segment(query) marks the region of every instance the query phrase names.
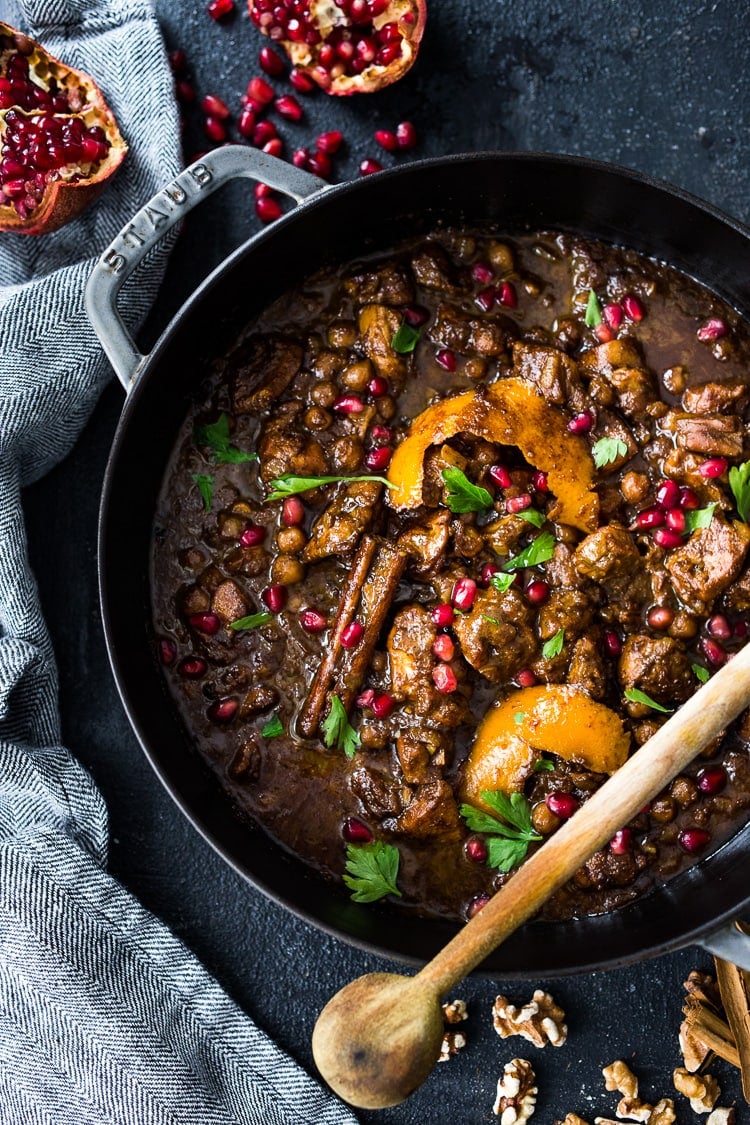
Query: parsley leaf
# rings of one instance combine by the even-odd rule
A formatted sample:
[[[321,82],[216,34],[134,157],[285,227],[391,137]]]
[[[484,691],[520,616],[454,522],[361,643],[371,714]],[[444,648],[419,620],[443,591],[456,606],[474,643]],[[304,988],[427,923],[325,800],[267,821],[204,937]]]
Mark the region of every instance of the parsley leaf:
[[[523,794],[515,792],[509,796],[499,790],[481,792],[481,798],[492,810],[494,816],[467,804],[461,804],[460,812],[470,830],[488,835],[488,865],[506,872],[521,863],[527,852],[529,843],[543,838],[533,830],[529,803]]]
[[[735,499],[737,510],[741,520],[746,523],[750,523],[750,460],[737,467],[732,467],[729,471],[729,484]]]
[[[327,717],[320,726],[324,736],[324,743],[327,748],[335,747],[344,751],[347,758],[353,758],[361,742],[360,736],[349,723],[347,715],[339,696],[334,694],[331,699],[331,706]]]
[[[266,498],[265,502],[267,503],[316,488],[329,483],[346,482],[372,481],[381,483],[390,488],[396,487],[384,477],[371,475],[353,476],[331,476],[303,477],[288,473],[272,481],[270,485],[272,490]]]
[[[540,529],[547,517],[543,513],[534,508],[528,508],[516,514],[522,519]]]
[[[555,538],[551,532],[544,532],[533,540],[531,544],[517,556],[507,559],[502,565],[502,569],[507,572],[538,565],[549,560],[553,557],[555,546]]]
[[[196,484],[202,497],[204,509],[206,511],[210,511],[212,506],[214,478],[210,475],[198,474],[192,474],[192,478]]]
[[[472,483],[459,468],[452,466],[442,470],[442,477],[447,487],[446,496],[446,504],[452,513],[481,512],[492,506],[493,502],[491,494],[485,489]]]
[[[283,724],[278,714],[274,714],[270,720],[265,724],[261,731],[262,737],[269,739],[280,736],[283,732]]]
[[[353,891],[351,897],[353,901],[363,903],[373,902],[390,894],[402,896],[396,885],[400,856],[398,847],[375,840],[367,844],[351,844],[347,846],[346,872],[343,876],[344,883]]]
[[[512,586],[515,581],[515,575],[511,573],[504,573],[500,572],[493,575],[490,580],[490,584],[501,593],[505,593]]]
[[[692,663],[691,668],[697,679],[702,683],[706,683],[710,677],[708,669],[701,665],[696,663]]]
[[[514,713],[513,718],[515,724],[521,726],[525,718],[525,713],[521,711]]]
[[[554,635],[554,636],[545,642],[542,649],[542,654],[545,659],[550,659],[560,654],[563,649],[565,632],[561,627]]]
[[[230,628],[235,631],[249,630],[269,623],[274,619],[272,614],[264,611],[253,614],[237,619],[229,624]]]
[[[497,619],[485,614],[482,614],[482,619],[495,626],[500,626],[502,623]]]
[[[404,320],[402,320],[392,339],[391,344],[394,351],[400,354],[407,354],[414,351],[421,334],[419,330],[411,326]]]
[[[222,413],[216,422],[195,429],[195,439],[198,444],[208,446],[212,459],[220,463],[237,463],[250,462],[258,460],[258,453],[245,453],[230,443],[230,425],[229,418],[226,413]]]
[[[606,437],[602,437],[592,446],[592,454],[594,462],[597,468],[602,468],[614,462],[620,457],[625,456],[628,452],[628,448],[627,443],[619,439]]]
[[[602,321],[601,305],[594,290],[590,288],[584,319],[585,325],[590,328],[597,327]]]
[[[551,771],[555,768],[554,764],[551,760],[544,758],[540,758],[535,763],[533,768],[535,772]]]
[[[688,510],[685,511],[685,529],[687,533],[691,533],[699,529],[704,529],[710,526],[716,504],[713,503],[704,508]]]
[[[637,689],[627,689],[624,693],[626,699],[631,702],[641,703],[653,709],[666,714],[672,713],[673,709],[665,707],[655,701],[645,693]]]

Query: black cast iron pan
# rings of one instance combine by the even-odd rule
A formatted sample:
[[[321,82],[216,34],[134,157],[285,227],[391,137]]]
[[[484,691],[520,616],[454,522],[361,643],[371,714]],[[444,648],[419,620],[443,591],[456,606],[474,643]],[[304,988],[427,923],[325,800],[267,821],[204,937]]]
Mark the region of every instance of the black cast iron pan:
[[[468,154],[410,164],[352,183],[331,187],[292,166],[245,147],[230,145],[206,155],[150,201],[104,252],[86,289],[89,316],[128,394],[107,469],[100,517],[99,572],[105,633],[116,682],[131,723],[156,772],[188,818],[230,864],[272,898],[322,928],[372,951],[416,963],[430,958],[455,932],[456,926],[353,903],[235,815],[229,801],[198,756],[170,698],[157,661],[150,622],[149,559],[153,514],[172,445],[210,360],[227,349],[241,327],[272,300],[323,266],[341,264],[434,230],[437,226],[486,226],[505,233],[542,229],[574,230],[660,258],[704,283],[750,318],[750,231],[704,203],[635,173],[585,160],[537,154]],[[482,970],[503,977],[544,977],[623,964],[696,942],[750,968],[750,943],[732,922],[750,906],[749,825],[715,853],[641,899],[610,914],[561,923],[530,923],[491,955]],[[237,175],[263,181],[295,198],[300,206],[241,247],[203,283],[170,324],[149,356],[139,354],[114,306],[120,286],[151,247],[203,197]]]

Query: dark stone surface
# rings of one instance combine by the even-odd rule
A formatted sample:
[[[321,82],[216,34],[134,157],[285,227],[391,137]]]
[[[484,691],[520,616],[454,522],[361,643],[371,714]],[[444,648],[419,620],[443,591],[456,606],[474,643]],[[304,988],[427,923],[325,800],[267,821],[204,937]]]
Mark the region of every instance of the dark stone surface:
[[[610,160],[676,183],[746,221],[750,213],[747,74],[750,70],[750,40],[742,26],[742,4],[599,4],[537,0],[511,5],[485,0],[433,0],[420,61],[405,81],[374,97],[345,99],[305,98],[306,121],[280,126],[291,147],[310,142],[323,129],[342,128],[350,144],[336,166],[337,180],[353,176],[363,155],[380,156],[371,133],[409,117],[421,132],[417,156],[492,148],[565,152]],[[125,720],[106,662],[97,604],[95,565],[97,504],[104,468],[121,403],[120,387],[111,386],[69,460],[27,493],[31,553],[60,663],[62,709],[66,741],[90,769],[109,802],[112,830],[111,871],[180,935],[244,1008],[291,1054],[312,1071],[309,1039],[316,1013],[332,992],[360,973],[387,965],[316,931],[268,901],[225,866],[176,810],[153,776]],[[574,1111],[587,1118],[613,1115],[615,1100],[604,1092],[599,1068],[618,1057],[632,1061],[649,1101],[671,1093],[671,1071],[679,1062],[677,1043],[683,980],[690,967],[710,965],[706,954],[693,949],[622,970],[557,981],[550,987],[569,1015],[570,1037],[565,1048],[540,1052],[520,1040],[501,1042],[492,1032],[489,1011],[500,982],[473,979],[457,991],[470,1002],[469,1044],[402,1107],[361,1115],[361,1120],[406,1125],[467,1125],[491,1121],[495,1084],[504,1062],[516,1054],[531,1058],[539,1076],[539,1125]],[[205,14],[205,5],[156,0],[169,47],[184,47],[198,92],[217,92],[234,107],[253,73],[260,39],[243,14],[217,26]],[[202,276],[257,225],[242,189],[226,191],[190,220],[177,246],[159,304],[144,339],[152,339]],[[723,1063],[712,1068],[726,1091],[721,1104],[739,1103],[738,1122],[748,1119],[735,1073]],[[186,154],[203,148],[199,110],[187,112]],[[506,989],[519,1001],[529,996],[533,985],[513,984]],[[678,1098],[678,1122],[696,1121],[683,1098]]]

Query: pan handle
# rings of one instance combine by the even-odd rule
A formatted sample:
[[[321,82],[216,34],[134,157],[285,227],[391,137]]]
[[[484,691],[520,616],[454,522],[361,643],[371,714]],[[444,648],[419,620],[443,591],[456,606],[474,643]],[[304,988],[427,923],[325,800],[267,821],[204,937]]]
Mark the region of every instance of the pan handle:
[[[739,921],[732,921],[700,939],[698,944],[707,951],[750,972],[750,935]]]
[[[148,202],[118,234],[96,263],[87,283],[85,297],[87,314],[116,373],[126,390],[130,390],[148,357],[139,351],[117,308],[117,296],[125,280],[168,230],[179,222],[202,200],[232,179],[246,177],[262,182],[300,202],[330,186],[320,179],[286,162],[246,146],[228,145],[207,153],[188,167]]]

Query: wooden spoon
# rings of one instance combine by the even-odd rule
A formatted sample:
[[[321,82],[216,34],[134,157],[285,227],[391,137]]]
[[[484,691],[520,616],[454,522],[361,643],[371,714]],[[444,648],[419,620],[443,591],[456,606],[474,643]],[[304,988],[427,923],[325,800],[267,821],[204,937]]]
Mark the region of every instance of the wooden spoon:
[[[322,1076],[335,1092],[352,1105],[363,1108],[382,1108],[400,1103],[425,1080],[438,1058],[443,1034],[441,998],[526,920],[629,820],[671,780],[750,703],[750,647],[749,643],[671,717],[601,788],[532,855],[469,923],[414,977],[390,973],[372,973],[356,979],[334,996],[323,1010],[312,1034],[313,1055]]]

